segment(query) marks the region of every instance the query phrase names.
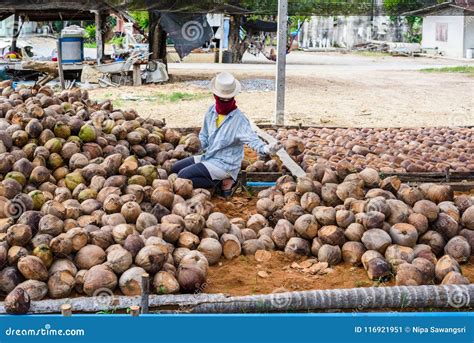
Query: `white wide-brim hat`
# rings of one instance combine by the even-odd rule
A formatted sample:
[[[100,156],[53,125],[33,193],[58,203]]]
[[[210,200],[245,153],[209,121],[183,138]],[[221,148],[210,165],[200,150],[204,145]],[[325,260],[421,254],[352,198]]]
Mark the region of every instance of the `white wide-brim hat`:
[[[210,89],[212,93],[219,97],[226,99],[234,97],[241,92],[241,85],[239,81],[235,79],[235,77],[231,74],[226,72],[222,72],[217,75],[211,80],[210,85]]]

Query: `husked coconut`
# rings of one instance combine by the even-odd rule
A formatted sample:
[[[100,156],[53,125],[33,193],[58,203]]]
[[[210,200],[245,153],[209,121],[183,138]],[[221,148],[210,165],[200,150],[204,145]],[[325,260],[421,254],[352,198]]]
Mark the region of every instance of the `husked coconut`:
[[[415,266],[409,263],[402,263],[397,267],[396,274],[396,284],[400,286],[415,286],[422,285],[424,280],[423,275],[419,269]]]
[[[469,243],[465,237],[459,236],[455,236],[449,240],[444,248],[445,254],[453,257],[458,263],[463,263],[468,261],[471,254],[471,247]]]
[[[344,262],[354,265],[360,265],[362,256],[365,253],[366,249],[364,245],[362,243],[358,242],[354,242],[350,241],[350,242],[345,242],[341,249],[342,254],[342,258]]]
[[[415,246],[418,238],[418,233],[416,229],[413,225],[405,223],[398,223],[393,225],[390,229],[389,233],[393,243],[399,245],[411,247]]]

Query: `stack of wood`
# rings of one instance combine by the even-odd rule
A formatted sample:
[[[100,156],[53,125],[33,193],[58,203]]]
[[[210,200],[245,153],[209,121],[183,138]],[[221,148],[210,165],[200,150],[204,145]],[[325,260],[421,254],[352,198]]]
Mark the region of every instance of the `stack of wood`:
[[[384,41],[369,40],[369,41],[354,46],[355,50],[360,51],[383,52],[392,54],[393,55],[412,56],[416,54],[421,53],[421,44],[417,43],[390,42]]]

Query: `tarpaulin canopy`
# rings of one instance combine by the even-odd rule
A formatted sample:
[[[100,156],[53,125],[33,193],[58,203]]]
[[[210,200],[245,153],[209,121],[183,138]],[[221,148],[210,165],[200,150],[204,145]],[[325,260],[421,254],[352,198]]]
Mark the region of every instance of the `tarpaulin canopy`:
[[[207,21],[206,15],[202,14],[170,13],[162,13],[160,24],[173,40],[176,51],[181,58],[183,58],[187,55],[194,49],[202,46],[213,37],[213,31]]]

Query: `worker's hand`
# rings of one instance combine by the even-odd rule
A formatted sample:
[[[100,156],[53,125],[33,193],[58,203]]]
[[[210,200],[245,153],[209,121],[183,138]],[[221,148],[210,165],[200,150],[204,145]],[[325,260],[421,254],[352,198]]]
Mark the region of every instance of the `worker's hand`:
[[[279,150],[283,148],[282,144],[280,142],[276,142],[265,146],[264,150],[267,155],[271,155],[272,156],[276,154]]]

